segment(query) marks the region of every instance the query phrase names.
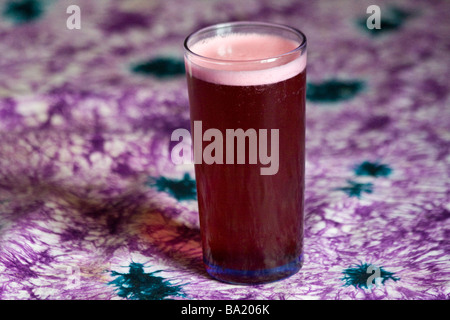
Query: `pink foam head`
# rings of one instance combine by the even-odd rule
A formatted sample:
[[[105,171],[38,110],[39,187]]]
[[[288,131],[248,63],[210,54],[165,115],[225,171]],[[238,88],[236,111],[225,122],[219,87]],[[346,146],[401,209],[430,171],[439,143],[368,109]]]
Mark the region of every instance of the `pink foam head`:
[[[306,66],[306,38],[298,31],[289,27],[264,23],[251,23],[251,29],[249,23],[239,22],[214,26],[200,30],[187,38],[185,44],[186,52],[185,56],[186,68],[188,75],[216,84],[243,86],[268,84],[282,81],[295,76],[304,70]],[[274,33],[277,28],[282,29],[283,33],[278,30]]]

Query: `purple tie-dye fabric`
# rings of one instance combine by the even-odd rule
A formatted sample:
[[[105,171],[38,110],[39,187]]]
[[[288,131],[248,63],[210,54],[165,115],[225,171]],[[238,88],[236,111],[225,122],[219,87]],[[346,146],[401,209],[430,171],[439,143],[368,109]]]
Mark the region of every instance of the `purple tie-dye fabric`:
[[[450,102],[448,74],[450,70],[450,3],[445,1],[267,1],[192,1],[100,1],[76,0],[81,10],[81,30],[66,28],[68,2],[20,0],[0,2],[0,299],[446,299],[450,298],[450,212],[449,193],[450,151]],[[222,283],[209,278],[203,269],[192,165],[175,166],[170,160],[171,134],[175,128],[189,128],[189,112],[186,85],[182,67],[182,42],[187,34],[209,24],[238,20],[258,20],[284,23],[301,29],[308,36],[308,76],[305,229],[305,262],[301,271],[288,279],[258,286],[241,286]],[[367,6],[377,4],[381,7],[382,29],[369,31],[366,26]],[[368,287],[369,265],[379,267],[378,280]],[[131,280],[140,279],[139,289],[133,289]]]

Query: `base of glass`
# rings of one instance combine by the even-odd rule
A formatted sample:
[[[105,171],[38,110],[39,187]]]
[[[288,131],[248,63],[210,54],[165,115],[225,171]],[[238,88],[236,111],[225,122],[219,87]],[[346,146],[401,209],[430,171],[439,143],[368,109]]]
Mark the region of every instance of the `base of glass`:
[[[297,259],[284,265],[270,269],[252,270],[239,270],[223,268],[219,266],[211,264],[206,261],[204,261],[207,273],[214,278],[220,281],[232,284],[252,285],[272,282],[284,279],[293,275],[299,271],[303,264],[303,255],[300,255]]]

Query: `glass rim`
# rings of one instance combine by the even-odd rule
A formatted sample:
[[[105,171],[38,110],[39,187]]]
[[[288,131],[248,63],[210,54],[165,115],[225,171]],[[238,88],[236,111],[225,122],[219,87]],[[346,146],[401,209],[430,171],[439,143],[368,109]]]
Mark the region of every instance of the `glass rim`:
[[[233,22],[220,23],[208,26],[195,31],[189,34],[186,38],[184,42],[184,51],[196,57],[209,62],[219,64],[231,64],[248,63],[263,62],[268,60],[273,61],[280,58],[291,55],[295,53],[300,52],[306,48],[307,39],[304,33],[298,29],[284,24],[264,22],[254,21],[237,21]],[[188,45],[188,41],[196,35],[210,31],[226,28],[233,27],[237,26],[254,26],[269,27],[287,30],[297,35],[301,40],[299,45],[295,48],[287,52],[271,57],[257,59],[241,60],[218,59],[204,56],[194,52],[190,49]]]

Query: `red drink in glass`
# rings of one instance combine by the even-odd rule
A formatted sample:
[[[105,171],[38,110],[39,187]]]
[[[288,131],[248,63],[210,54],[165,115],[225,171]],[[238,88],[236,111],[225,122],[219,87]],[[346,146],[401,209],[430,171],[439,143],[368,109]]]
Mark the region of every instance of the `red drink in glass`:
[[[208,273],[218,280],[234,283],[259,283],[277,280],[296,273],[302,266],[305,138],[306,39],[302,33],[289,27],[263,23],[240,22],[213,26],[195,33],[186,39],[186,64],[191,116],[191,125],[194,138],[195,167],[204,262]],[[212,153],[216,162],[204,158],[207,146],[213,142],[223,144],[223,148],[216,147]],[[238,149],[239,138],[228,133],[238,129],[248,134],[241,142],[245,142],[245,149]],[[216,134],[213,139],[202,135],[210,129],[223,134],[220,142]],[[200,146],[195,136],[204,138]],[[265,139],[260,139],[265,130]]]

